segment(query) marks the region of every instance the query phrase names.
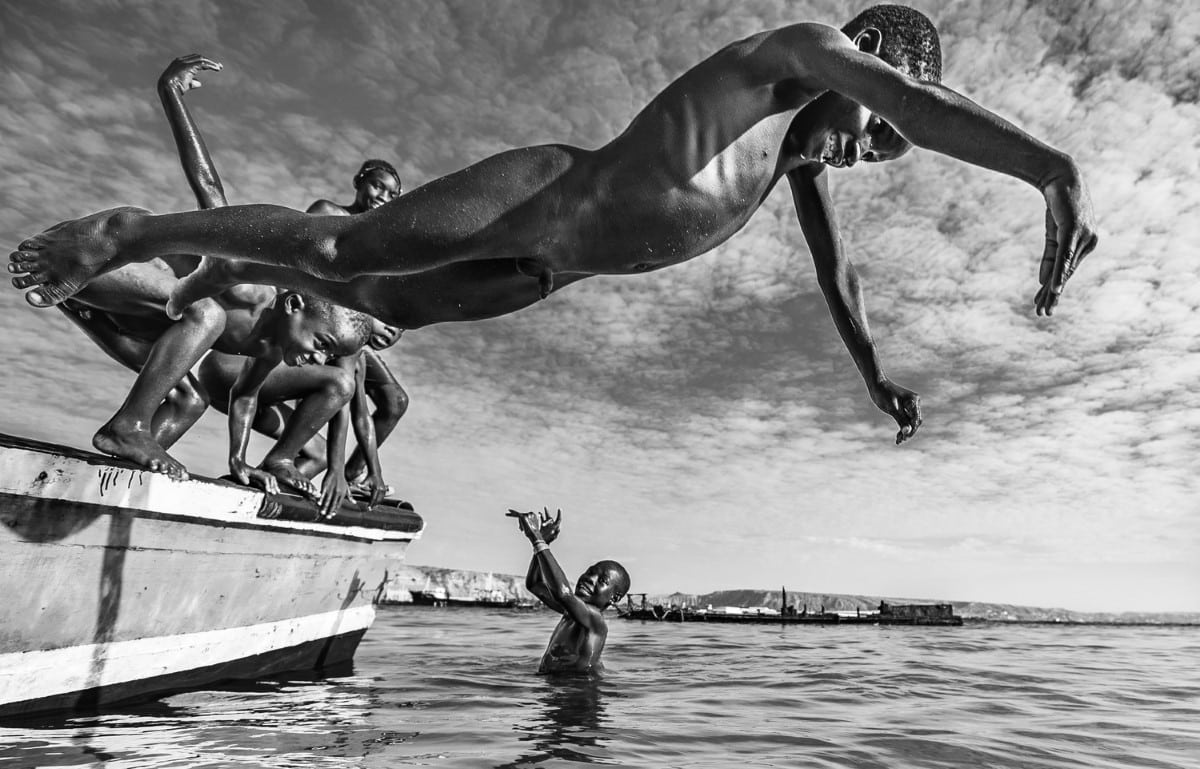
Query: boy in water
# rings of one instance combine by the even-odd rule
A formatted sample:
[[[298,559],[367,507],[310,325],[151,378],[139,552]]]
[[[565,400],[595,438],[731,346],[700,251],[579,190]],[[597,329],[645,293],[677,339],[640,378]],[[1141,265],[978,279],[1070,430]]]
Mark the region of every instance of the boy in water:
[[[552,144],[507,151],[431,182],[370,212],[351,217],[312,217],[267,204],[154,216],[140,209],[120,208],[59,225],[21,243],[9,260],[15,284],[36,307],[56,304],[114,266],[179,252],[207,254],[198,269],[180,282],[172,298],[171,313],[236,282],[264,282],[308,291],[400,325],[494,316],[514,311],[573,281],[593,275],[645,273],[697,257],[715,248],[741,229],[777,184],[786,177],[826,304],[876,406],[897,420],[897,443],[910,438],[921,424],[919,397],[886,377],[869,330],[859,280],[840,238],[828,185],[829,171],[896,159],[917,145],[1023,180],[1040,191],[1046,203],[1046,236],[1034,302],[1037,314],[1052,314],[1067,281],[1098,241],[1086,185],[1073,159],[941,84],[941,44],[930,20],[912,8],[881,4],[863,12],[840,30],[820,23],[801,23],[764,31],[728,45],[672,82],[611,142],[595,151]]]
[[[606,641],[608,629],[603,616],[604,610],[620,601],[629,591],[630,578],[625,568],[615,561],[605,560],[592,565],[580,576],[573,591],[564,573],[549,549],[549,545],[560,534],[561,510],[553,518],[546,507],[543,513],[534,512],[524,513],[510,509],[506,515],[517,518],[521,529],[534,547],[526,584],[527,588],[547,606],[562,616],[552,635],[539,667],[540,673],[598,673],[604,671],[600,659]]]

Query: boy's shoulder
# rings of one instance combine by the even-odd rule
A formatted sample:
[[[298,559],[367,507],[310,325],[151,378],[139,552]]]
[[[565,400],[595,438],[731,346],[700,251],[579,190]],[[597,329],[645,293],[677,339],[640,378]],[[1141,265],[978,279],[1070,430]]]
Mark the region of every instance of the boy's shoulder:
[[[801,48],[806,49],[812,46],[834,46],[838,47],[853,46],[852,42],[839,28],[820,22],[805,21],[791,24],[765,31],[747,39],[752,40],[758,39],[762,42],[783,45],[791,49]]]
[[[323,199],[319,199],[309,206],[305,213],[317,215],[344,215],[347,213],[343,207],[329,200]]]
[[[221,305],[227,310],[259,308],[267,305],[274,301],[279,292],[275,287],[257,284],[238,284],[226,289],[219,297]]]

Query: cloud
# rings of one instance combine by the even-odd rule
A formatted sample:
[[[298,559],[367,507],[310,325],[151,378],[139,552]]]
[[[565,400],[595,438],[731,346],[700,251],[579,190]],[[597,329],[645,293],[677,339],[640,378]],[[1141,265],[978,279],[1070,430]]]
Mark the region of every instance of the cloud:
[[[915,443],[891,446],[894,425],[875,409],[828,316],[787,191],[775,191],[743,231],[708,256],[646,276],[588,279],[508,318],[410,331],[388,356],[412,396],[412,409],[383,453],[389,474],[430,520],[430,535],[413,550],[414,560],[515,571],[522,567],[521,541],[497,545],[506,506],[549,504],[567,509],[566,558],[585,562],[601,551],[637,562],[648,590],[772,585],[798,561],[826,588],[886,593],[902,567],[906,585],[932,596],[965,581],[997,600],[1036,589],[1032,560],[1058,569],[1041,587],[1052,604],[1079,605],[1096,564],[1187,563],[1200,549],[1191,458],[1197,455],[1200,234],[1194,36],[1198,14],[1180,2],[1072,6],[1014,3],[921,4],[942,30],[948,84],[1074,157],[1090,181],[1102,244],[1072,280],[1052,321],[1031,312],[1042,242],[1043,201],[1029,185],[919,150],[894,163],[830,174],[845,241],[864,280],[871,327],[889,375],[923,394],[927,422]],[[666,83],[725,43],[756,31],[809,18],[838,22],[845,9],[834,3],[617,3],[568,6],[548,1],[492,5],[485,16],[473,3],[361,4],[214,3],[4,6],[0,55],[0,237],[10,244],[58,220],[123,202],[163,211],[194,208],[152,89],[159,70],[176,56],[198,50],[227,65],[188,97],[233,202],[267,201],[302,208],[317,197],[349,201],[351,176],[365,156],[393,158],[407,190],[508,148],[552,141],[596,148],[614,136]],[[1,294],[10,400],[31,405],[6,416],[3,429],[82,445],[118,404],[131,379],[53,312],[35,313],[12,291]],[[223,471],[223,421],[209,416],[178,450],[203,473]],[[1166,584],[1176,608],[1195,608],[1195,572],[1177,571]]]

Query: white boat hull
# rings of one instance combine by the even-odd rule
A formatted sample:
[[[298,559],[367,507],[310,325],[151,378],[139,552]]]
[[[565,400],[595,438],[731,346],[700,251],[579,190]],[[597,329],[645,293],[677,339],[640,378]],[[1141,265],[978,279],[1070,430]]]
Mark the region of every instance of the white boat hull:
[[[261,517],[278,511],[281,500],[292,513],[304,513],[304,503],[273,498],[240,486],[204,480],[175,481],[92,454],[0,437],[0,704],[0,716],[86,708],[239,678],[257,678],[284,672],[320,669],[349,661],[374,616],[373,604],[423,526],[419,517],[408,510],[342,525]]]

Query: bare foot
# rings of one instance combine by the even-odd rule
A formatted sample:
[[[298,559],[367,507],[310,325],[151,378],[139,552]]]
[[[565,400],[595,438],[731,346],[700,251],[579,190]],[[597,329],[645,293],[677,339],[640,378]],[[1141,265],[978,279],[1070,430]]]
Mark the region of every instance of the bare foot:
[[[128,262],[119,259],[121,232],[134,218],[149,214],[144,208],[122,207],[101,212],[79,219],[60,223],[38,235],[22,242],[10,256],[9,272],[20,276],[12,279],[12,285],[20,290],[37,286],[26,293],[26,300],[35,307],[42,308],[54,306],[78,292],[94,277]]]
[[[314,500],[318,497],[318,489],[312,481],[298,471],[293,462],[289,460],[264,460],[261,466],[262,470],[269,473],[281,483],[291,487]]]
[[[129,460],[154,472],[161,472],[176,480],[188,480],[188,474],[185,467],[171,456],[156,442],[148,431],[135,429],[125,429],[111,421],[99,430],[93,438],[93,444],[96,449],[104,453]]]
[[[172,291],[166,307],[166,313],[171,319],[178,320],[187,307],[202,299],[217,296],[232,286],[245,281],[239,279],[237,266],[230,261],[204,256],[200,261],[195,270],[181,278]]]

